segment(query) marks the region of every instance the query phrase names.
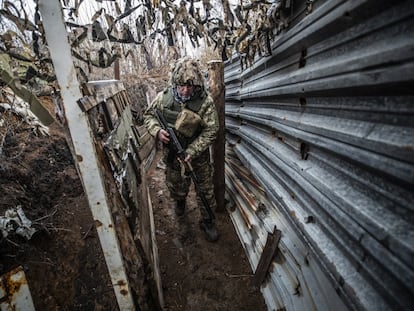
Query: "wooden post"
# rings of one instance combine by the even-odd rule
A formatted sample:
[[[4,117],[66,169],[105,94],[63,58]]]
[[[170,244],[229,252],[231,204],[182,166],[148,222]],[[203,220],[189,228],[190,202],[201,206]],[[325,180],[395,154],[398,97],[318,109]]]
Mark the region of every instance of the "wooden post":
[[[225,174],[224,170],[225,148],[225,96],[224,73],[224,66],[222,60],[215,60],[208,62],[209,84],[209,92],[213,99],[218,113],[219,121],[219,131],[216,139],[212,146],[212,151],[214,166],[214,187],[217,204],[217,211],[221,212],[225,210]]]
[[[114,62],[114,77],[116,80],[120,80],[120,69],[119,58],[117,58]]]

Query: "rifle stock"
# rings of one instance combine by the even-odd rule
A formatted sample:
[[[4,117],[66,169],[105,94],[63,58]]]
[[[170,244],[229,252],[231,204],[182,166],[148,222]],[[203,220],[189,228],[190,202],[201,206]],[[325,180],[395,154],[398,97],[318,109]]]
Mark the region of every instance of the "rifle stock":
[[[181,161],[181,162],[185,164],[188,172],[194,184],[196,192],[204,205],[209,216],[209,220],[212,221],[215,217],[213,212],[206,198],[204,193],[200,187],[197,175],[195,173],[191,164],[191,163],[184,161],[186,156],[185,151],[182,146],[173,128],[168,126],[168,124],[165,119],[162,113],[158,109],[154,109],[155,114],[158,121],[161,127],[168,132],[170,139],[170,143],[176,152],[177,156]]]

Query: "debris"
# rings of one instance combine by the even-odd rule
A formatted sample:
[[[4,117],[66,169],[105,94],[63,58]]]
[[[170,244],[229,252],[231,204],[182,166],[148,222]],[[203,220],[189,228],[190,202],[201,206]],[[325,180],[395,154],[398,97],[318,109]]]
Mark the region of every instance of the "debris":
[[[10,233],[14,232],[18,235],[23,236],[26,240],[30,240],[33,235],[37,231],[35,228],[31,227],[32,223],[25,215],[21,206],[20,205],[15,208],[11,208],[6,211],[4,216],[0,216],[0,230],[3,236],[3,237],[7,237]]]
[[[3,88],[2,92],[5,98],[7,99],[7,103],[0,103],[0,107],[6,110],[10,110],[11,111],[22,118],[27,124],[29,124],[35,133],[36,134],[40,134],[44,136],[49,135],[49,128],[41,123],[37,116],[30,110],[30,105],[22,99],[13,93],[13,91],[9,88]]]

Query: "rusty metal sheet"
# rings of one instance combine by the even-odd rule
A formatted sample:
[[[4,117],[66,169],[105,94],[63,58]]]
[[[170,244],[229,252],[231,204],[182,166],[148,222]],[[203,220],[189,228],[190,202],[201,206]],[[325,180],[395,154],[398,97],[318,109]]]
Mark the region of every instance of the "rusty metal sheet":
[[[0,310],[15,310],[34,311],[35,309],[28,284],[23,267],[20,266],[0,276]]]

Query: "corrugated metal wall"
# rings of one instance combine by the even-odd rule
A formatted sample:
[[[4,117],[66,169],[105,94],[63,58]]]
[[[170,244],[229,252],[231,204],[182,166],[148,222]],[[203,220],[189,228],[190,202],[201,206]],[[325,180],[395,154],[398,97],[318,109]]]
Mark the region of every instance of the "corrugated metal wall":
[[[265,247],[267,235],[277,228],[282,235],[262,288],[269,310],[331,310],[350,309],[373,310],[410,310],[414,304],[414,150],[414,1],[332,1],[313,1],[313,11],[306,16],[306,1],[293,1],[291,25],[274,39],[271,56],[255,60],[252,67],[242,70],[238,57],[227,63],[225,69],[226,92],[227,170],[226,179],[227,189],[237,208],[230,214],[255,272]],[[247,184],[234,164],[238,159],[264,188],[265,196],[258,195],[258,188]],[[240,197],[240,185],[261,204],[256,208]]]

